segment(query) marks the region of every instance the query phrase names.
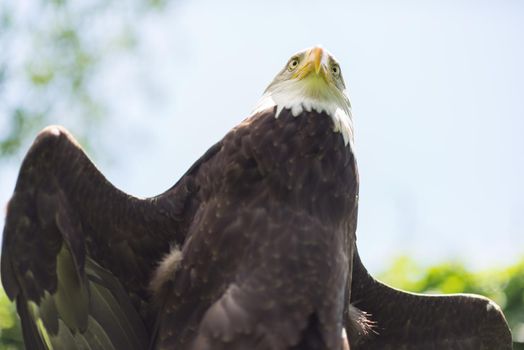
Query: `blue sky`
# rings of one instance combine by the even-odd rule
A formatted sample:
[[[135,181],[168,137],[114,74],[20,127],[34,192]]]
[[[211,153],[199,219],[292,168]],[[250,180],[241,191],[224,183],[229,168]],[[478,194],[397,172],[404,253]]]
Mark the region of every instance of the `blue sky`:
[[[95,158],[102,171],[120,188],[135,195],[148,196],[164,191],[208,148],[248,114],[266,86],[293,52],[320,43],[338,57],[350,93],[356,127],[356,150],[361,179],[358,243],[364,262],[375,272],[384,269],[394,256],[408,254],[427,264],[448,259],[459,260],[474,268],[510,264],[524,254],[524,67],[524,3],[517,1],[286,1],[208,1],[177,2],[161,15],[139,23],[140,46],[136,55],[107,61],[95,78],[94,88],[110,102],[110,116],[93,137],[100,149],[110,149],[111,159]],[[14,184],[17,164],[0,169],[0,201],[5,202]],[[112,29],[108,18],[105,30]]]

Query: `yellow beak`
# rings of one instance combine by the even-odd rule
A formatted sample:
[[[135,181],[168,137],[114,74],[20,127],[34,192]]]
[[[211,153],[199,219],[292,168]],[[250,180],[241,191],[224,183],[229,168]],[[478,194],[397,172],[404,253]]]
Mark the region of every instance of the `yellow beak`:
[[[320,47],[313,47],[307,54],[305,60],[293,76],[293,78],[303,79],[314,71],[316,75],[321,77],[327,80],[327,72],[324,66],[323,62],[324,50]]]
[[[321,67],[322,60],[323,54],[323,49],[320,47],[314,47],[310,52],[309,57],[309,61],[313,63],[316,75],[317,74],[318,75],[320,71]]]

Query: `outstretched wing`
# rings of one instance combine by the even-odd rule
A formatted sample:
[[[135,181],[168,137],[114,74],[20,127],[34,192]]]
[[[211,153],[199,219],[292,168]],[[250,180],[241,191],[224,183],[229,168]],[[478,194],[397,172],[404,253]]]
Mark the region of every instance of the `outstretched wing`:
[[[351,294],[351,301],[355,306],[369,314],[370,321],[373,322],[373,331],[366,337],[360,337],[354,341],[350,340],[352,350],[372,350],[376,349],[385,350],[401,349],[408,350],[458,349],[465,350],[508,350],[512,349],[511,334],[503,314],[495,303],[484,297],[466,294],[443,296],[424,295],[404,292],[390,287],[374,279],[366,270],[356,252],[354,260],[353,280]]]
[[[90,161],[69,133],[61,127],[48,127],[41,132],[23,161],[13,197],[9,202],[3,239],[1,262],[2,283],[10,299],[16,299],[18,312],[21,318],[24,338],[28,349],[61,348],[65,349],[86,348],[107,349],[144,349],[149,342],[147,308],[147,287],[152,271],[163,254],[168,253],[170,244],[181,244],[184,239],[184,217],[192,207],[191,200],[194,189],[190,176],[185,176],[177,185],[160,196],[142,200],[123,193],[110,184]]]

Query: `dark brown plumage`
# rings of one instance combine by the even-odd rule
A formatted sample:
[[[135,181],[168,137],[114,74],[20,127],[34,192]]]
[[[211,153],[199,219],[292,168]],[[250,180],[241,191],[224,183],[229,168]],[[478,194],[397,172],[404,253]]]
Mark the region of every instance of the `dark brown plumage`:
[[[355,236],[358,200],[358,175],[354,155],[339,133],[334,133],[331,117],[315,112],[306,112],[295,118],[286,108],[277,119],[273,107],[249,118],[231,131],[190,168],[177,184],[160,196],[142,200],[124,194],[107,182],[65,130],[52,126],[41,133],[25,158],[7,216],[2,249],[2,282],[9,297],[17,301],[27,347],[31,349],[45,349],[47,343],[62,349],[84,348],[87,342],[95,349],[342,349],[342,328],[347,331],[351,349],[511,349],[511,338],[502,312],[485,298],[469,296],[433,297],[413,295],[390,289],[369,276],[356,254]],[[36,319],[40,319],[49,336],[42,336]]]
[[[342,312],[354,238],[352,219],[355,215],[358,186],[354,157],[349,147],[345,147],[341,136],[333,133],[329,116],[312,112],[295,118],[286,110],[275,120],[273,108],[243,122],[223,138],[218,152],[204,164],[195,179],[201,189],[198,195],[200,206],[187,233],[191,239],[182,249],[183,259],[175,275],[166,300],[171,307],[161,318],[159,344],[166,348],[180,347],[194,341],[198,349],[287,349],[299,343],[305,329],[310,325],[318,332],[320,348],[341,348]]]

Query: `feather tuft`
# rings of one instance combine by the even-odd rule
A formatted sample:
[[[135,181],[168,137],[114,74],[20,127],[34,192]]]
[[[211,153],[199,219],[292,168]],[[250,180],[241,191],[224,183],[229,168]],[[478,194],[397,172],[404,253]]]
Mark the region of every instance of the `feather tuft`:
[[[153,295],[157,295],[165,283],[173,279],[175,273],[178,268],[183,257],[182,253],[178,246],[174,246],[168,254],[162,259],[158,265],[150,282],[149,288]]]

